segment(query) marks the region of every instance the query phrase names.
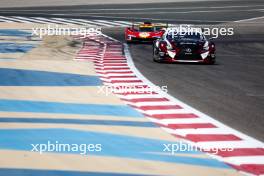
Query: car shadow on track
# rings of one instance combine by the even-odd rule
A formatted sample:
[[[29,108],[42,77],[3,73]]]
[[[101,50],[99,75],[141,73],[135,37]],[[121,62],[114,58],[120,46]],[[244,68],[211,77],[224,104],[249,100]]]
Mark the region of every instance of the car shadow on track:
[[[155,62],[153,63],[160,64],[170,64],[185,65],[196,65],[211,66],[217,66],[222,65],[220,63],[208,64],[203,63],[199,63],[185,62]]]

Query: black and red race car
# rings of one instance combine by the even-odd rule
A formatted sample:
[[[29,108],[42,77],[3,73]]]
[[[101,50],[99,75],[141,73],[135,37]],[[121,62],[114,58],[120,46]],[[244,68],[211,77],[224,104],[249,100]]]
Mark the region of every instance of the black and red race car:
[[[152,41],[157,39],[161,37],[164,33],[167,27],[167,25],[163,24],[156,24],[149,22],[145,22],[142,24],[136,25],[132,24],[132,26],[125,29],[125,40],[129,43],[137,41]]]
[[[196,30],[193,28],[186,29],[182,28],[168,28],[165,32],[161,38],[153,42],[153,60],[156,62],[193,62],[210,64],[214,64],[216,56],[215,53],[216,49],[214,43],[209,40],[203,35],[202,31]],[[190,32],[185,32],[188,30]]]

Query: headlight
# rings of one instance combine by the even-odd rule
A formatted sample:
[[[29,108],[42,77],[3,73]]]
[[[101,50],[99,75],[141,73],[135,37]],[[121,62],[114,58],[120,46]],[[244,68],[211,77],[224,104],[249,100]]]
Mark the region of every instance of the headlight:
[[[168,42],[167,43],[167,49],[170,50],[172,49],[172,45]]]
[[[203,47],[204,50],[209,50],[209,43],[210,42],[206,41]]]

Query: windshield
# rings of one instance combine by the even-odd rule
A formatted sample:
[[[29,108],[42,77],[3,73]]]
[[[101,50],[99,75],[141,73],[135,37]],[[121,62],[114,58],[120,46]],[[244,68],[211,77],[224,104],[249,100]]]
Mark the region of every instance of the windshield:
[[[153,32],[154,30],[154,28],[152,27],[140,27],[139,30],[141,32]]]
[[[199,40],[204,39],[204,36],[202,34],[193,32],[194,33],[177,33],[175,34],[171,33],[166,35],[167,39],[174,40],[184,39]]]
[[[165,28],[165,26],[156,26],[155,29],[157,31],[159,31]]]

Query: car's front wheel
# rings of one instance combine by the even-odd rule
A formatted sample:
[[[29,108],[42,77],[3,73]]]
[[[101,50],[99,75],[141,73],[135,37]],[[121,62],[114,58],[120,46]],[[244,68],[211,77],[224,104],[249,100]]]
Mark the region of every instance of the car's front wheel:
[[[207,59],[205,63],[210,65],[214,65],[216,61],[215,62],[215,58],[211,58]]]
[[[159,62],[160,60],[158,52],[158,50],[154,45],[153,47],[153,61],[155,62]]]

